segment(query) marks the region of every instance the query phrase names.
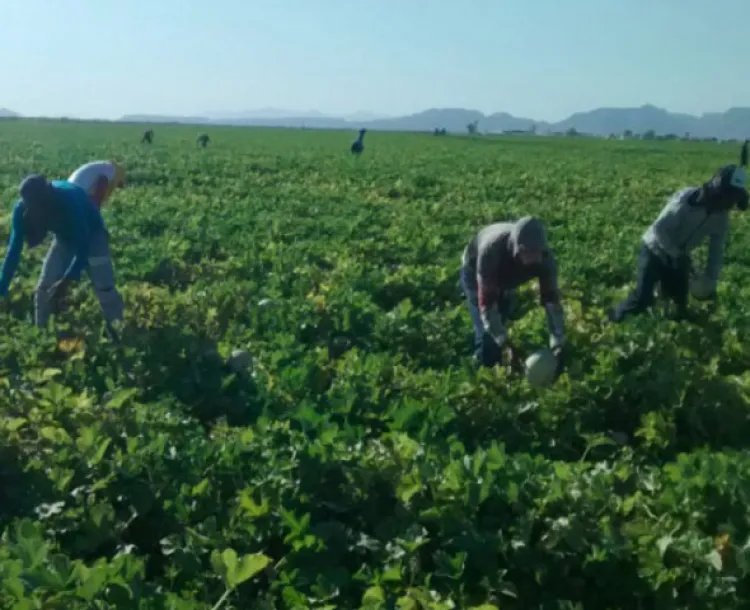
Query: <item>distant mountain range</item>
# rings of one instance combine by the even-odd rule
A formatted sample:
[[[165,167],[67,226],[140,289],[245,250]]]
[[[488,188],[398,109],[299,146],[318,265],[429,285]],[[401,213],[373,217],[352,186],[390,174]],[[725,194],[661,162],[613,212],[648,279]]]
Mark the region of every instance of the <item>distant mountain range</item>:
[[[328,120],[332,119],[340,121],[342,120],[351,122],[366,121],[371,121],[388,118],[388,115],[378,114],[366,111],[359,111],[348,115],[338,116],[323,113],[316,110],[301,111],[273,108],[265,108],[261,109],[243,112],[235,112],[231,113],[221,112],[207,112],[206,116],[211,118],[213,121],[254,119],[275,120],[283,119]],[[128,117],[123,117],[124,121]]]
[[[527,131],[535,128],[537,134],[565,132],[572,128],[581,133],[600,136],[619,135],[628,130],[640,135],[652,129],[658,135],[672,134],[681,137],[687,134],[695,138],[743,139],[750,137],[750,108],[732,108],[722,113],[705,113],[699,116],[672,112],[648,104],[637,108],[601,108],[574,114],[562,121],[553,123],[515,116],[503,112],[487,115],[475,110],[456,108],[430,109],[406,116],[390,117],[363,111],[348,116],[330,116],[317,111],[294,111],[271,108],[238,113],[208,113],[204,116],[131,115],[121,117],[120,122],[155,123],[176,123],[202,125],[224,125],[332,129],[359,129],[390,131],[432,131],[439,127],[455,133],[466,133],[468,123],[476,121],[480,132],[498,133],[508,131]],[[18,117],[19,114],[0,108],[0,117]]]
[[[432,131],[437,128],[444,128],[449,132],[465,133],[470,122],[477,121],[479,132],[527,131],[535,127],[537,133],[565,132],[572,128],[579,132],[599,136],[619,135],[628,130],[641,134],[651,130],[657,135],[673,134],[680,137],[687,133],[696,138],[742,139],[750,136],[750,108],[732,108],[722,113],[705,113],[699,116],[671,112],[651,105],[635,108],[602,108],[574,114],[562,121],[553,123],[515,116],[503,112],[487,115],[475,110],[457,108],[429,109],[412,115],[397,117],[372,117],[366,113],[345,117],[333,117],[314,112],[298,113],[269,110],[262,112],[251,112],[230,116],[178,117],[139,115],[124,116],[120,121],[135,122],[173,122],[199,124],[266,126],[297,128],[354,129],[363,127],[369,130],[398,131]]]

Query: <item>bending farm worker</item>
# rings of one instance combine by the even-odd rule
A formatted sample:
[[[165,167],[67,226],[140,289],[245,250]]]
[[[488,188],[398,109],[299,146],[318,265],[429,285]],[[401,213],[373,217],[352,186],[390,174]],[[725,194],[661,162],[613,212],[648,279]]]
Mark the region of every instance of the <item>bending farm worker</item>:
[[[637,268],[636,285],[625,300],[609,314],[610,320],[619,323],[628,316],[642,313],[654,304],[654,288],[660,283],[663,295],[675,303],[677,318],[687,318],[691,268],[690,253],[708,237],[709,243],[705,277],[710,284],[709,299],[716,305],[716,289],[723,263],[724,252],[729,228],[729,212],[734,208],[745,211],[748,206],[748,194],[746,188],[746,169],[748,158],[748,141],[743,144],[739,165],[728,165],[718,170],[710,180],[699,187],[685,188],[673,194],[655,221],[644,233]]]
[[[461,274],[461,282],[474,326],[475,342],[475,356],[481,365],[494,366],[501,361],[504,348],[509,352],[512,364],[520,364],[520,356],[507,340],[506,322],[510,317],[515,298],[515,289],[533,278],[538,278],[541,302],[545,310],[550,336],[550,345],[558,361],[557,376],[563,369],[564,319],[557,276],[557,268],[553,253],[549,247],[544,226],[538,218],[527,216],[515,222],[496,223],[481,229],[464,250]]]
[[[46,256],[35,292],[35,321],[38,326],[46,326],[55,304],[64,297],[71,282],[80,278],[81,273],[86,270],[92,283],[107,323],[107,328],[114,339],[118,339],[114,324],[123,320],[123,301],[116,288],[108,241],[108,234],[99,210],[83,189],[66,181],[48,182],[42,175],[31,175],[24,180],[19,188],[20,197],[12,211],[12,229],[8,248],[0,273],[0,296],[7,295],[10,283],[16,271],[25,241],[30,249],[41,244],[48,232],[53,232],[54,239]]]
[[[125,175],[124,168],[115,162],[107,161],[94,161],[81,166],[68,178],[68,182],[82,187],[100,209],[116,188],[124,188]]]

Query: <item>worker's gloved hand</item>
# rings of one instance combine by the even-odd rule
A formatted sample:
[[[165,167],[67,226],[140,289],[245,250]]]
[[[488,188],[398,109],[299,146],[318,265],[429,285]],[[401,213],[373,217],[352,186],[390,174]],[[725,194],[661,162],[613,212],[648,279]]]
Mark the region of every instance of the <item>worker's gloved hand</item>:
[[[563,345],[554,346],[552,350],[554,355],[557,361],[557,367],[555,373],[555,378],[558,378],[564,372],[565,368],[565,351]]]
[[[507,330],[502,316],[495,307],[491,310],[483,313],[483,321],[486,331],[492,338],[499,347],[503,347],[506,342],[507,336]]]
[[[509,342],[506,342],[504,351],[505,359],[511,370],[516,373],[523,373],[525,368],[523,353]]]

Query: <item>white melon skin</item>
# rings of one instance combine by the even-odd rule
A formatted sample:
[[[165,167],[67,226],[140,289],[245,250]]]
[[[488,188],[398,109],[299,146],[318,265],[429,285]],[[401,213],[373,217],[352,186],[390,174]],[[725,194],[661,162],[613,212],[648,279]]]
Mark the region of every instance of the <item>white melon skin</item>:
[[[235,349],[232,352],[228,360],[228,363],[232,370],[236,372],[245,371],[249,369],[252,363],[252,358],[250,354],[247,350]]]
[[[554,381],[557,364],[557,360],[550,349],[544,348],[530,355],[525,362],[525,374],[527,382],[534,387],[541,387],[549,385]]]

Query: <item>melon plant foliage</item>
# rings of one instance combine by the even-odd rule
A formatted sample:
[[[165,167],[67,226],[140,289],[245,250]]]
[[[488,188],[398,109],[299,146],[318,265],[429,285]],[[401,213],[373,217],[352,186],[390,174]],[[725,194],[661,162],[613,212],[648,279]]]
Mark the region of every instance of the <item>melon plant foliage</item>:
[[[118,280],[128,307],[123,347],[118,350],[103,338],[98,305],[85,281],[72,291],[69,309],[44,333],[31,325],[35,283],[45,248],[27,251],[8,298],[0,305],[0,608],[184,610],[237,609],[447,609],[740,608],[750,604],[750,406],[748,218],[735,215],[716,311],[694,300],[697,324],[675,324],[657,312],[614,328],[603,322],[605,309],[623,296],[633,280],[640,235],[673,189],[701,181],[736,156],[736,145],[525,138],[450,138],[372,133],[361,159],[347,154],[351,134],[215,128],[210,149],[197,149],[192,127],[160,127],[153,147],[142,147],[139,126],[25,121],[0,123],[0,239],[7,242],[10,210],[19,180],[32,171],[60,179],[92,159],[115,158],[128,168],[128,184],[105,207]],[[475,372],[471,363],[471,322],[457,284],[461,250],[481,225],[527,214],[543,217],[559,260],[570,347],[570,367],[553,387],[537,390],[501,369]],[[544,316],[531,285],[520,293],[527,315],[511,329],[515,342],[530,353],[546,343]],[[252,356],[233,368],[226,361],[236,349]]]

